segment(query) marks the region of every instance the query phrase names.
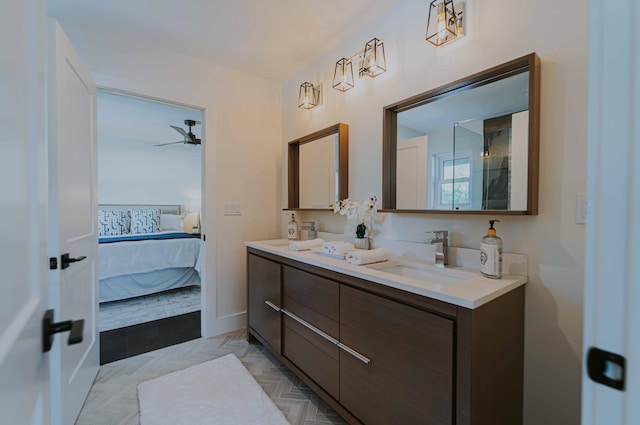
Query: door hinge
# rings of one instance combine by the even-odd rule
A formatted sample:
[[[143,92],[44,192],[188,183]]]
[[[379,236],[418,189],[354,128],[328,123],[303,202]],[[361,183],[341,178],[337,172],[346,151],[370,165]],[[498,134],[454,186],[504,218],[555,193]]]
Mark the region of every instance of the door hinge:
[[[58,266],[58,262],[56,257],[50,257],[49,260],[49,269],[52,270],[56,270]]]

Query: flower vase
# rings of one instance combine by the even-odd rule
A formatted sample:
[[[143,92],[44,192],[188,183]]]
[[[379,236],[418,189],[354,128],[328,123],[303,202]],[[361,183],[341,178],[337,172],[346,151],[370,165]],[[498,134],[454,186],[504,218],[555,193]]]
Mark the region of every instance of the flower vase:
[[[367,229],[363,219],[361,223],[356,226],[356,237],[354,243],[355,248],[362,249],[370,249],[369,237],[364,237]]]

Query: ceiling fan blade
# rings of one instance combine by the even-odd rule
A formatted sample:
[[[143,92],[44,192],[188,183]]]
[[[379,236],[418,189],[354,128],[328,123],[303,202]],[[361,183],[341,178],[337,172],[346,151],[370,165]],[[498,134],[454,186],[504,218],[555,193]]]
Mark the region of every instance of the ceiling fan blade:
[[[177,141],[179,142],[174,142],[159,144],[153,145],[156,146],[163,146],[175,144],[182,143],[186,143],[183,141]]]
[[[183,128],[171,125],[169,126],[178,132],[185,137],[188,137],[188,134]]]

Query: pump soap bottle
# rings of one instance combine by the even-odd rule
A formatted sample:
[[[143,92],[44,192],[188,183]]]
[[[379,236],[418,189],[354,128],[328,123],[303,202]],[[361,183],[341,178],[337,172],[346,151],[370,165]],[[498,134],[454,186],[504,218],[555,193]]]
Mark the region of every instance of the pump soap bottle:
[[[298,225],[295,219],[295,215],[292,212],[291,217],[291,218],[288,224],[288,226],[287,235],[289,240],[297,240],[299,235],[298,230]]]
[[[501,238],[496,235],[496,231],[493,226],[495,222],[499,222],[499,220],[489,220],[490,226],[486,235],[482,238],[480,246],[480,270],[483,275],[490,278],[498,279],[502,277],[502,255],[503,243]]]

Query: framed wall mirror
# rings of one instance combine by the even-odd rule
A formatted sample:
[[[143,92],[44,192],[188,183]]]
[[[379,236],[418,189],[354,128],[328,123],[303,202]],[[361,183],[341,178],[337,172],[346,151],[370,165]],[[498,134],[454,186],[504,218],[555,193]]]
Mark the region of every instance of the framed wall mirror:
[[[292,141],[288,145],[288,209],[313,210],[328,210],[331,204],[337,201],[348,197],[348,124],[339,123],[332,126]]]
[[[382,210],[392,212],[451,213],[537,215],[538,200],[540,72],[539,58],[533,53],[528,55],[385,107],[383,129],[383,193]]]

